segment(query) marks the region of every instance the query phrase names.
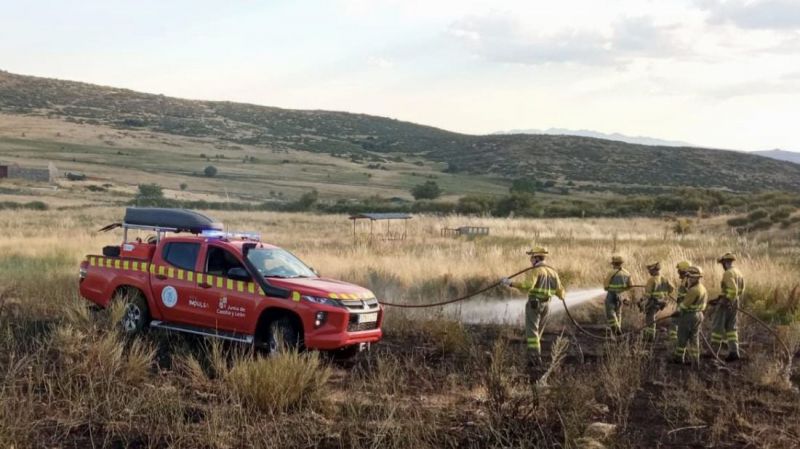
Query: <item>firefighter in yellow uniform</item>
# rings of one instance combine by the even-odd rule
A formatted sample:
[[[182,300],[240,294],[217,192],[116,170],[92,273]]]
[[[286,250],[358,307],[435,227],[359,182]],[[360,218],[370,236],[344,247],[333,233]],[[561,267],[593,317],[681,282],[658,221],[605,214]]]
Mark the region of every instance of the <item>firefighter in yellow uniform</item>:
[[[687,292],[676,313],[679,317],[678,340],[672,356],[672,361],[678,363],[686,363],[686,354],[688,351],[688,359],[695,364],[699,364],[699,334],[703,319],[703,315],[708,299],[707,291],[700,281],[703,276],[702,270],[698,267],[691,267],[686,270],[687,284]]]
[[[686,295],[688,290],[687,283],[687,270],[692,264],[688,261],[680,261],[676,266],[679,278],[677,291],[676,294],[676,302],[678,307],[679,307]],[[669,341],[673,344],[677,342],[678,334],[679,316],[674,316],[672,319],[669,335]]]
[[[533,267],[526,281],[519,283],[506,278],[502,280],[503,285],[528,291],[528,299],[525,309],[525,332],[528,351],[534,361],[539,361],[541,354],[541,337],[549,307],[549,302],[552,296],[558,296],[563,302],[565,295],[565,290],[556,271],[544,263],[545,258],[549,254],[546,248],[536,247],[525,253],[531,256],[530,260]]]
[[[737,320],[739,304],[745,290],[745,281],[740,271],[733,266],[736,257],[731,253],[726,253],[717,260],[722,265],[725,271],[721,283],[721,295],[711,303],[718,306],[715,312],[711,342],[718,352],[726,342],[729,351],[726,361],[734,361],[740,359],[738,336]]]
[[[629,290],[632,286],[630,273],[622,267],[624,261],[621,256],[615,255],[611,259],[612,270],[607,274],[605,279],[604,288],[607,293],[605,301],[605,308],[607,323],[611,331],[618,334],[621,333],[621,313],[622,299],[621,294]]]
[[[656,314],[666,306],[666,298],[674,291],[674,287],[668,279],[660,274],[661,267],[659,261],[649,263],[646,267],[650,275],[645,286],[645,295],[640,305],[645,314],[645,327],[643,331],[644,338],[654,339],[656,334]]]

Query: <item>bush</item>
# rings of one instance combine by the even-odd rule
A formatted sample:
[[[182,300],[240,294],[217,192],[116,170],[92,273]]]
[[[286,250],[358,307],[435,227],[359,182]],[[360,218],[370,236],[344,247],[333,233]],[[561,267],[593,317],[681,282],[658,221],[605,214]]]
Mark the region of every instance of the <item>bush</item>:
[[[204,175],[207,177],[214,177],[217,175],[218,171],[216,167],[212,165],[210,165],[205,167],[204,171]]]
[[[754,222],[765,218],[768,217],[769,213],[764,209],[756,209],[748,214],[747,217],[749,221]]]
[[[483,215],[490,214],[496,205],[497,200],[494,197],[486,195],[468,195],[459,199],[455,210],[460,214],[472,214]]]
[[[435,199],[439,197],[443,192],[435,181],[427,181],[423,184],[420,184],[415,186],[411,189],[411,193],[415,199]]]
[[[241,399],[243,403],[257,410],[268,413],[279,413],[313,407],[322,403],[325,398],[327,382],[331,374],[330,369],[322,365],[316,352],[299,353],[295,352],[285,352],[269,358],[259,358],[252,360],[241,360],[227,375],[225,380],[231,388]]]
[[[180,187],[180,190],[185,191],[188,187],[189,186],[185,183],[181,183],[179,187]]]
[[[744,216],[739,216],[741,217],[734,217],[728,220],[727,219],[727,224],[732,227],[739,227],[747,225],[749,223],[749,219],[748,218]]]
[[[534,202],[534,196],[528,193],[515,193],[503,198],[498,201],[493,212],[495,216],[505,217],[512,213],[520,215],[524,215],[529,214]]]
[[[780,222],[789,218],[795,210],[793,206],[784,205],[773,211],[770,215],[770,220],[773,222]]]

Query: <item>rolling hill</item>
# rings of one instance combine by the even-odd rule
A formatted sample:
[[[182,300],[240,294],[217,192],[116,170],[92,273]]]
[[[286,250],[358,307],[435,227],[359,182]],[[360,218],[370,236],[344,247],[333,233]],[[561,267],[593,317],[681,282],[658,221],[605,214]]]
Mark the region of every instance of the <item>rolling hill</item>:
[[[180,99],[117,88],[0,72],[0,112],[13,116],[42,117],[116,130],[156,133],[246,146],[265,151],[298,150],[360,160],[395,158],[420,158],[447,173],[491,179],[533,178],[600,189],[611,188],[617,191],[672,188],[690,186],[742,191],[779,190],[800,191],[800,165],[737,152],[686,147],[646,146],[588,137],[549,135],[467,135],[383,117],[332,111],[294,110],[248,104]]]

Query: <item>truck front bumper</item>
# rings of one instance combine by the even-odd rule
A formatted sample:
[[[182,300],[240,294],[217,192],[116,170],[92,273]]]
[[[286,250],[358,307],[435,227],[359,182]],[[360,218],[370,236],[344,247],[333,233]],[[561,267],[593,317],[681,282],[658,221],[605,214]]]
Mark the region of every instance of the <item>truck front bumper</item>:
[[[333,334],[329,334],[313,335],[315,334],[306,335],[305,346],[310,349],[329,350],[335,350],[362,343],[374,343],[379,341],[382,337],[382,330],[378,328],[376,329],[357,332],[342,332]]]

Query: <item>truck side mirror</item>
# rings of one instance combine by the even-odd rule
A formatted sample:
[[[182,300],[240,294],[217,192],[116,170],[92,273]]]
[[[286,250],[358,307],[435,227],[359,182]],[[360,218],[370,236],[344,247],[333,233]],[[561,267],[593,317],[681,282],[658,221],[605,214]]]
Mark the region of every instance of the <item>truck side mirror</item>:
[[[243,281],[252,281],[251,277],[244,268],[238,267],[230,268],[227,273],[227,277],[234,280]]]

